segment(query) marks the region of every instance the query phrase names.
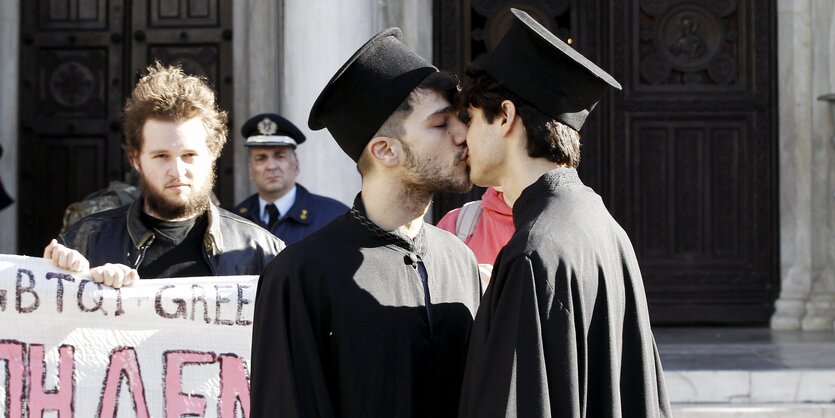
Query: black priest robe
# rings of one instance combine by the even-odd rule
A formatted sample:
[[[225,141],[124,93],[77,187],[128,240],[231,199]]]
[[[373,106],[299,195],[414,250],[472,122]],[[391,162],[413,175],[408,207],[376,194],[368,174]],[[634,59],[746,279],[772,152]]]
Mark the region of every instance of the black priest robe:
[[[650,325],[645,293],[636,257],[627,235],[608,212],[599,196],[591,189],[583,185],[574,169],[556,169],[545,174],[523,191],[513,207],[515,233],[497,258],[492,277],[473,325],[462,392],[460,417],[586,417],[590,418],[671,416],[660,360]]]
[[[282,251],[261,275],[257,292],[253,327],[251,389],[252,417],[453,417],[457,414],[469,332],[480,298],[480,283],[475,257],[454,235],[425,224],[414,240],[399,234],[382,230],[365,217],[359,196],[353,209],[319,230]]]

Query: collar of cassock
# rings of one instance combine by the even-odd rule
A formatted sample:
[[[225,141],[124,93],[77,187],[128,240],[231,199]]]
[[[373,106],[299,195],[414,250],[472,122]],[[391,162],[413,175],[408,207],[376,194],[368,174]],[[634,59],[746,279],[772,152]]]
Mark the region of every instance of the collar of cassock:
[[[398,231],[386,231],[367,218],[367,214],[361,198],[361,194],[358,194],[355,199],[350,214],[361,226],[373,235],[387,243],[401,248],[414,253],[421,257],[425,256],[425,226],[422,225],[417,235],[413,240],[404,234]]]
[[[572,184],[583,185],[575,168],[556,168],[544,174],[536,181],[524,189],[514,204],[512,210],[514,223],[517,230],[522,229],[523,225],[529,220],[526,214],[528,206],[542,198],[547,192],[556,190],[558,187]]]

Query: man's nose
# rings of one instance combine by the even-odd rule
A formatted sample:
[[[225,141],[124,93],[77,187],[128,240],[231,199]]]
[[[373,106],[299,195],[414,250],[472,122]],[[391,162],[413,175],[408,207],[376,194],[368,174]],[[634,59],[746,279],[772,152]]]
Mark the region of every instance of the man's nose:
[[[186,162],[181,158],[178,157],[173,159],[173,164],[170,171],[172,175],[178,178],[184,177],[188,171]]]
[[[461,145],[465,143],[468,130],[468,126],[456,118],[451,124],[451,132],[453,136],[453,139],[456,145]]]

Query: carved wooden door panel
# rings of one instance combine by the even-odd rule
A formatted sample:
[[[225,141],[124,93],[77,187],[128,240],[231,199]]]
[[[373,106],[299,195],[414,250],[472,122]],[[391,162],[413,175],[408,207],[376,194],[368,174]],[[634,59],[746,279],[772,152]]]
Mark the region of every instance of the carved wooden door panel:
[[[507,30],[509,7],[522,8],[618,79],[625,89],[607,93],[583,128],[581,178],[602,196],[611,212],[629,234],[639,257],[654,323],[766,323],[773,311],[773,303],[779,292],[777,202],[775,10],[773,4],[764,5],[751,0],[529,0],[525,1],[483,0],[437,1],[435,5],[435,59],[440,67],[460,73],[470,61],[477,61]],[[435,218],[478,194],[468,196],[444,195],[435,200]]]
[[[640,261],[654,317],[665,322],[767,323],[779,292],[776,75],[776,12],[774,3],[747,0],[656,1],[612,2],[612,32],[621,35],[613,45],[611,61],[615,76],[624,84],[624,92],[613,96],[613,137],[610,143],[609,187],[604,191],[613,212],[630,234]]]
[[[63,211],[69,203],[79,200],[89,193],[106,186],[109,180],[121,179],[124,168],[121,147],[121,130],[119,115],[126,83],[122,67],[124,48],[124,6],[122,1],[37,1],[20,1],[22,22],[20,113],[20,156],[19,249],[22,254],[41,255],[48,241],[60,232]]]
[[[123,103],[136,81],[136,69],[142,69],[156,57],[164,62],[181,62],[187,71],[208,76],[220,92],[222,107],[231,111],[231,1],[205,0],[35,0],[21,2],[22,33],[20,79],[20,152],[19,253],[39,256],[47,242],[58,234],[66,206],[107,185],[111,180],[122,180],[129,167],[121,149],[122,140],[120,114]],[[224,202],[232,198],[231,153],[219,162],[219,179],[216,191]]]

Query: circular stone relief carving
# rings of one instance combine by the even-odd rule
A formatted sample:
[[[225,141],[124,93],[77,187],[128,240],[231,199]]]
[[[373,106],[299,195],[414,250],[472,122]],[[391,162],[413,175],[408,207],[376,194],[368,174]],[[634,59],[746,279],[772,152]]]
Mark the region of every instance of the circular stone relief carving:
[[[71,108],[78,107],[86,103],[93,94],[95,81],[94,75],[90,69],[84,65],[76,61],[67,61],[58,65],[51,74],[49,80],[49,90],[53,99],[62,106]]]
[[[703,8],[689,4],[683,4],[669,10],[659,21],[655,38],[655,48],[667,58],[674,68],[683,71],[695,71],[703,69],[710,63],[719,50],[723,37],[721,25],[716,16]]]
[[[729,84],[735,80],[737,75],[737,67],[733,59],[726,54],[722,54],[709,65],[707,72],[709,77],[717,84]]]

